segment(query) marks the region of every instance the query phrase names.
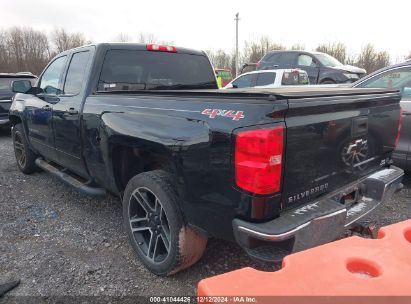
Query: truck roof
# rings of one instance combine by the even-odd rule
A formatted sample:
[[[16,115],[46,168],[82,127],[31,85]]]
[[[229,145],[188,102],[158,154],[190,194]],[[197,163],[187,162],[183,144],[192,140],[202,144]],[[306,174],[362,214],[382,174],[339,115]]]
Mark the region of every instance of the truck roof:
[[[147,49],[147,45],[150,44],[162,45],[163,44],[151,43],[95,43],[97,44],[92,44],[84,46],[77,48],[76,49],[80,49],[84,47],[93,46],[95,46],[97,50],[98,49],[114,49],[133,50],[146,51]],[[176,46],[177,52],[180,53],[199,55],[205,55],[205,52],[203,51]],[[61,54],[75,50],[75,49],[70,49],[62,53]]]

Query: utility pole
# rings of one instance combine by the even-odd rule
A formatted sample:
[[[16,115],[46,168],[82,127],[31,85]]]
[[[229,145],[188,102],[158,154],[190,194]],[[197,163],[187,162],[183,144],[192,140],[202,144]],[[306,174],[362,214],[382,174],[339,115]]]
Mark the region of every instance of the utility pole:
[[[235,64],[235,76],[239,75],[238,74],[239,60],[239,55],[238,38],[238,24],[240,19],[239,18],[239,14],[238,12],[235,16],[237,17],[235,18],[236,24],[236,47]]]

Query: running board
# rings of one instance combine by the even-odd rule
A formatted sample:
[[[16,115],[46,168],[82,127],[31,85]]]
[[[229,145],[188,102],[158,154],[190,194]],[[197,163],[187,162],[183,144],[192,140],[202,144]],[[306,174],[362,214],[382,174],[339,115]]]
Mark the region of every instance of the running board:
[[[88,185],[80,181],[66,173],[63,172],[54,166],[47,162],[41,158],[37,158],[35,161],[36,165],[45,171],[60,179],[60,180],[73,187],[84,194],[96,196],[103,196],[106,194],[106,190],[102,188],[93,187]]]

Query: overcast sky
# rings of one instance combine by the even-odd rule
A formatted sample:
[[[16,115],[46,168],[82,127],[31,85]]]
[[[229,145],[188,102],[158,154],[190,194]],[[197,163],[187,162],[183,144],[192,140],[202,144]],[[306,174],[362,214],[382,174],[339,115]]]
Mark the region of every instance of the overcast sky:
[[[411,52],[411,42],[409,35],[411,24],[411,1],[405,0],[374,1],[370,0],[298,0],[246,1],[240,0],[200,1],[120,0],[67,0],[63,1],[53,0],[0,0],[1,13],[0,28],[6,28],[12,26],[30,26],[36,29],[50,32],[56,27],[63,27],[71,32],[83,32],[87,37],[95,42],[112,41],[120,32],[136,39],[139,32],[151,32],[160,40],[173,41],[175,45],[201,49],[224,49],[231,52],[235,44],[235,13],[240,12],[240,47],[247,40],[266,35],[276,42],[286,45],[297,43],[304,44],[307,49],[313,49],[321,42],[343,41],[352,53],[358,53],[363,45],[368,42],[373,43],[378,50],[388,50],[395,60]]]

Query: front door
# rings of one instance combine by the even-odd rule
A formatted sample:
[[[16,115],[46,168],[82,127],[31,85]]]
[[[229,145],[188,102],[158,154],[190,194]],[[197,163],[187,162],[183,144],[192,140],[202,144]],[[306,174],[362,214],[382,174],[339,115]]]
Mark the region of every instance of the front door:
[[[27,123],[27,132],[29,140],[34,149],[46,158],[50,159],[54,159],[55,155],[54,150],[54,138],[52,130],[52,106],[59,101],[58,94],[59,96],[61,85],[61,77],[66,64],[67,56],[57,57],[53,62],[51,62],[42,75],[38,83],[39,93],[35,95],[30,95],[26,100],[26,106],[24,112],[25,119]]]
[[[59,102],[53,106],[53,118],[54,144],[57,156],[57,160],[60,165],[68,168],[83,177],[87,177],[87,172],[81,154],[82,150],[81,133],[81,118],[80,116],[82,103],[85,96],[85,73],[90,62],[90,55],[91,51],[88,47],[78,52],[74,53],[71,57],[65,78],[63,81],[63,91],[59,98]]]
[[[310,84],[317,84],[318,80],[319,70],[319,66],[315,59],[311,56],[307,54],[300,54],[298,57],[297,67],[307,72],[309,78]]]

